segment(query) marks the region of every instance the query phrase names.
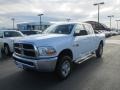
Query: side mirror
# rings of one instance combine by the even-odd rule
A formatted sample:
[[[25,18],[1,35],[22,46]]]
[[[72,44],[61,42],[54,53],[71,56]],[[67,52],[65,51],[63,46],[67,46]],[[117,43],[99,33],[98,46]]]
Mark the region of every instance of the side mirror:
[[[80,30],[80,32],[78,33],[74,33],[74,36],[81,36],[88,35],[88,32],[85,30]]]
[[[87,31],[85,30],[81,30],[80,32],[80,36],[87,35],[88,35]]]

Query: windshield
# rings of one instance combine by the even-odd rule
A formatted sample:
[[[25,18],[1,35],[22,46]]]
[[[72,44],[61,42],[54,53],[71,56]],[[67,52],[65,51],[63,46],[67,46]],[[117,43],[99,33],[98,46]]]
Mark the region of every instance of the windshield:
[[[4,33],[4,37],[21,37],[23,35],[19,32],[13,31],[5,31]]]
[[[46,29],[43,33],[46,34],[51,34],[49,33],[56,34],[70,34],[74,26],[74,24],[66,24],[64,25],[53,25]]]

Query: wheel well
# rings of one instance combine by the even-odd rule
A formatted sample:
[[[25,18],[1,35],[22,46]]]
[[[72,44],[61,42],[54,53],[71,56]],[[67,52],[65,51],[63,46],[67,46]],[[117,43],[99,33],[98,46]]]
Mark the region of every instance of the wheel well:
[[[73,54],[71,50],[69,49],[64,49],[63,52],[62,50],[58,56],[58,58],[64,55],[68,55],[69,56],[73,59]]]

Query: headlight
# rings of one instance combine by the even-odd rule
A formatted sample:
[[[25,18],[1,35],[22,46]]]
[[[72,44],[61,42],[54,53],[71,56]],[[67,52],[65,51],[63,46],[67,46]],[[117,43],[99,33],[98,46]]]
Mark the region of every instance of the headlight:
[[[39,56],[52,56],[56,54],[56,50],[52,47],[40,47],[38,48],[39,54]]]

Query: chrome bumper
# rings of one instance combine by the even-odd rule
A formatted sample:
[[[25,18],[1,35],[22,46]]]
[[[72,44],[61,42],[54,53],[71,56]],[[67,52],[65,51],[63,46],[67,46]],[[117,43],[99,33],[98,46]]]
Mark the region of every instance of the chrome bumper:
[[[17,56],[18,55],[13,54],[13,58],[15,62],[15,65],[16,63],[17,67],[22,68],[27,68],[36,70],[46,72],[51,72],[55,70],[57,59],[57,57],[48,58],[36,59],[38,60],[34,59],[29,59]]]

